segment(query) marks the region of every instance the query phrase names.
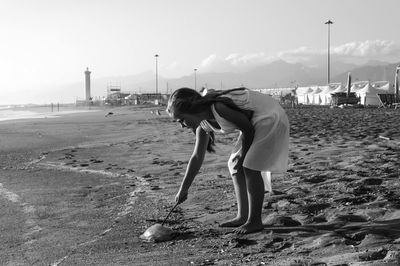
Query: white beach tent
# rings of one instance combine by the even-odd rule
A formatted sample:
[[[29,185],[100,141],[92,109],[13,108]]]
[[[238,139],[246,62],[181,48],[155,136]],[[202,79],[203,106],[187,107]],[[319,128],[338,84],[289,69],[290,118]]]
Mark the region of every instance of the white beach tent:
[[[379,86],[372,86],[372,84],[368,81],[363,81],[355,83],[350,90],[354,92],[361,98],[361,104],[365,105],[378,106],[379,106],[380,102],[379,98],[378,98],[377,94],[386,94],[390,93],[390,87],[389,85]]]
[[[387,81],[376,81],[371,83],[371,86],[377,89],[385,91],[388,93],[393,94],[395,93],[394,88],[395,87],[391,87],[389,82]]]
[[[339,83],[331,83],[331,84],[324,86],[320,86],[321,91],[319,92],[319,96],[321,100],[321,104],[324,105],[330,105],[332,100],[332,93],[341,92],[345,92],[346,90],[346,88],[341,85],[343,84]]]
[[[329,84],[329,86],[332,94],[333,93],[342,92],[346,92],[347,90],[347,88],[341,85],[343,84],[340,83],[333,83]]]
[[[331,104],[332,94],[331,96],[332,92],[337,88],[335,87],[327,86],[327,85],[325,86],[323,86],[319,87],[323,90],[320,92],[320,96],[323,105],[329,105]]]
[[[324,105],[329,105],[331,102],[331,98],[332,98],[331,94],[335,92],[343,92],[347,89],[343,87],[341,83],[333,83],[328,86],[327,85],[323,86],[319,86],[313,85],[315,86],[298,87],[296,91],[298,98],[299,103],[305,104]]]
[[[312,104],[319,105],[323,104],[322,103],[321,95],[320,94],[323,90],[318,86],[313,86],[312,89],[313,91],[311,92]]]
[[[297,87],[296,92],[297,97],[298,99],[298,103],[301,104],[311,104],[311,100],[310,97],[312,92],[313,92],[312,88],[308,86],[309,87]]]

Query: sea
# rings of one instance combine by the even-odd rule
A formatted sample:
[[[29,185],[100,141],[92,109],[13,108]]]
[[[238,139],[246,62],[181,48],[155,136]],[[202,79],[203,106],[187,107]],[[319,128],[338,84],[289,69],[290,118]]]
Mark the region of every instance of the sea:
[[[51,105],[47,106],[23,105],[0,105],[0,121],[4,121],[24,119],[50,118],[54,118],[64,114],[72,113],[85,112],[95,111],[96,110],[82,109],[78,109],[74,106],[61,106],[55,105],[51,106]]]

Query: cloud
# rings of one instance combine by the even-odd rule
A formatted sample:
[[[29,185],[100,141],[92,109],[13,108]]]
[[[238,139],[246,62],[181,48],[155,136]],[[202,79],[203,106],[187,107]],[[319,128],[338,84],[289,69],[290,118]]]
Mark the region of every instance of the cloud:
[[[207,67],[213,64],[217,59],[217,58],[216,54],[212,54],[210,55],[206,58],[203,61],[202,59],[201,66],[203,67]]]
[[[180,77],[184,74],[187,69],[186,67],[181,64],[181,63],[176,61],[172,61],[171,63],[163,65],[162,63],[159,67],[159,71],[160,77],[171,78],[176,78]]]
[[[173,70],[177,69],[178,65],[179,64],[175,61],[173,61],[173,62],[166,66],[165,68],[168,70]]]
[[[369,40],[361,42],[362,41],[346,43],[338,46],[332,46],[330,50],[332,56],[338,59],[349,62],[360,62],[360,60],[368,61],[372,59],[392,62],[393,60],[398,61],[400,57],[400,48],[394,41],[382,40]],[[296,49],[280,52],[277,56],[281,59],[293,63],[301,62],[299,63],[315,62],[326,56],[328,50],[326,49],[319,50],[308,47],[301,47]]]
[[[260,53],[255,53],[243,55],[236,54],[232,54],[227,57],[226,60],[235,66],[252,66],[259,65],[273,61],[274,57],[268,56],[264,53]]]
[[[216,72],[233,71],[233,72],[240,71],[244,71],[256,66],[272,62],[277,58],[268,56],[264,53],[260,53],[244,54],[244,55],[233,53],[225,57],[221,57],[214,54],[210,55],[201,62],[201,68],[205,71],[212,71]]]
[[[225,57],[212,54],[205,58],[201,63],[201,67],[203,72],[211,71],[216,72],[238,72],[247,70],[260,65],[266,64],[278,60],[283,60],[290,63],[302,63],[309,66],[318,66],[326,60],[327,49],[318,49],[303,46],[295,49],[278,52],[276,55],[268,55],[262,52],[258,53],[243,54],[233,53]],[[394,41],[382,40],[367,40],[365,41],[351,42],[336,46],[331,46],[331,54],[334,60],[339,60],[350,63],[364,63],[369,60],[378,60],[390,62],[395,62],[400,60],[400,47]]]
[[[385,56],[394,54],[399,53],[399,47],[397,47],[394,41],[382,40],[378,40],[372,41],[368,40],[363,42],[354,42],[348,43],[335,47],[333,47],[332,52],[335,54],[345,56],[355,56],[353,57],[361,56],[365,56],[369,57],[374,56]]]
[[[215,54],[212,54],[207,57],[201,61],[200,68],[203,72],[219,72],[234,71],[235,67],[232,65],[230,61]]]
[[[300,47],[292,50],[282,51],[277,54],[277,57],[290,63],[294,63],[303,62],[301,63],[315,61],[316,58],[320,58],[323,54],[326,54],[326,52],[309,47]]]

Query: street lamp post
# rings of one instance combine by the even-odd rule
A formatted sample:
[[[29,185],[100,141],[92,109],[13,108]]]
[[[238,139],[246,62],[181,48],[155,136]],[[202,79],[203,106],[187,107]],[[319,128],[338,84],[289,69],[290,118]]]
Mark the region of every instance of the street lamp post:
[[[197,90],[197,78],[196,71],[197,73],[197,68],[195,68],[194,71],[194,82],[195,80],[194,85],[194,89]]]
[[[158,92],[158,59],[159,55],[157,54],[155,55],[156,71],[156,95]]]
[[[327,82],[329,86],[330,82],[330,25],[334,23],[330,20],[328,20],[328,21],[324,23],[328,25],[328,51],[327,60],[328,58],[327,65]]]
[[[395,91],[395,97],[396,103],[399,103],[400,100],[399,95],[399,79],[398,77],[400,69],[400,65],[398,66],[397,66],[395,74],[395,85],[394,83]]]

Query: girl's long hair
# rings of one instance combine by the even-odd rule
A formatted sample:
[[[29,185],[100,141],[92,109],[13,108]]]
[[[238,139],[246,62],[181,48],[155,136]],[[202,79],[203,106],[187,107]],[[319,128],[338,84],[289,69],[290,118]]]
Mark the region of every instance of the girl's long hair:
[[[210,107],[213,104],[220,102],[237,111],[243,112],[230,98],[226,97],[220,97],[233,91],[242,90],[247,90],[243,87],[222,91],[212,91],[203,96],[195,90],[188,88],[181,88],[173,92],[169,99],[166,111],[170,114],[172,114],[175,112],[191,114],[199,113]],[[209,132],[209,141],[207,147],[207,152],[215,152],[214,145],[215,147],[215,136],[214,132]]]

